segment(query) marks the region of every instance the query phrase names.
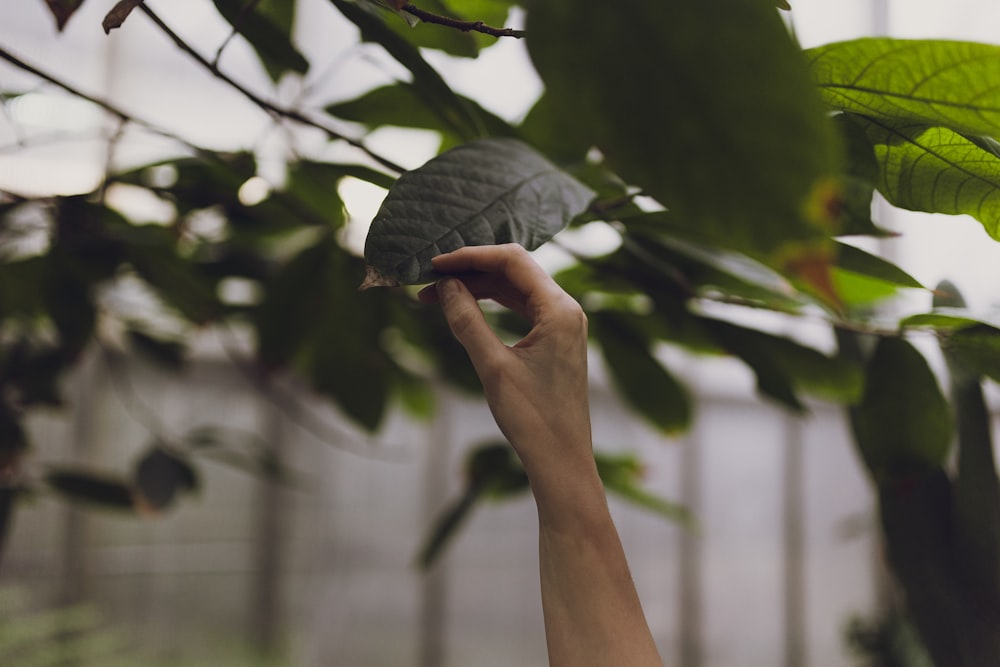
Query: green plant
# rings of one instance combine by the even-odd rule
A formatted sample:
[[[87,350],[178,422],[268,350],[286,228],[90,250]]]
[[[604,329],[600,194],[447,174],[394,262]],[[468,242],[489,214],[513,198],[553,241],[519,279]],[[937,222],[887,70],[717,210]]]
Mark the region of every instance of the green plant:
[[[282,124],[320,131],[331,145],[350,145],[357,158],[335,163],[304,155],[288,159],[286,181],[252,204],[239,191],[260,172],[254,153],[222,153],[174,136],[177,154],[149,166],[110,163],[99,188],[72,196],[28,196],[5,191],[0,200],[0,235],[10,240],[42,225],[42,249],[4,248],[0,272],[0,459],[9,476],[0,515],[7,517],[19,487],[19,462],[28,446],[22,423],[26,411],[60,402],[57,383],[94,341],[180,363],[188,336],[202,325],[240,322],[254,331],[256,367],[297,373],[367,429],[376,430],[393,401],[426,410],[420,391],[431,375],[475,392],[475,379],[442,321],[419,308],[407,289],[357,291],[365,262],[342,244],[339,234],[348,220],[337,185],[355,178],[398,193],[402,185],[424,195],[412,233],[429,237],[402,251],[419,261],[426,242],[454,232],[462,243],[510,238],[513,220],[546,239],[556,226],[607,225],[620,243],[599,256],[581,256],[557,278],[589,308],[594,344],[602,350],[617,385],[641,418],[668,434],[688,426],[693,408],[687,392],[653,350],[661,343],[738,358],[753,371],[761,395],[799,413],[813,394],[848,405],[859,451],[877,489],[890,562],[910,601],[910,615],[938,665],[1000,664],[997,574],[997,487],[980,382],[1000,379],[1000,321],[952,303],[888,322],[873,309],[902,290],[926,289],[893,263],[848,244],[847,237],[885,235],[869,212],[875,191],[900,208],[975,217],[994,239],[1000,238],[1000,47],[959,42],[859,39],[802,51],[790,37],[773,1],[584,3],[555,0],[528,2],[525,31],[500,28],[514,3],[455,0],[428,12],[403,2],[330,0],[330,8],[405,70],[409,78],[306,113],[239,84],[205,54],[213,45],[189,45],[148,5],[126,1],[115,5],[104,27],[126,29],[140,12],[185,53]],[[546,90],[523,121],[514,125],[455,92],[424,56],[421,46],[469,58],[495,39],[523,38]],[[534,200],[511,198],[462,177],[478,170],[494,173],[509,159],[493,149],[448,153],[396,183],[403,169],[333,123],[339,118],[371,128],[398,126],[436,131],[444,149],[491,137],[551,164]],[[307,71],[310,64],[290,39],[293,3],[216,0],[214,4],[275,80]],[[704,311],[708,301],[827,321],[842,344],[834,354]],[[97,306],[101,290],[122,279],[142,282],[172,317],[172,329]],[[164,131],[0,47],[0,58],[53,88],[91,102],[128,130]],[[443,161],[453,161],[445,179],[470,211],[502,209],[490,238],[467,234],[469,215],[449,215],[439,182],[427,178]],[[117,188],[136,188],[170,205],[173,214],[165,226],[121,213],[110,195]],[[939,335],[951,370],[950,399],[909,338],[918,331]],[[257,303],[228,301],[219,286],[233,279],[252,282],[263,295]],[[199,237],[192,222],[209,213],[221,221],[222,233]],[[187,450],[167,441],[170,463],[172,471],[187,470]],[[50,3],[61,26],[82,2]],[[945,469],[955,439],[960,463],[955,474]],[[399,349],[418,353],[426,364],[406,364]],[[383,250],[367,258],[385,273]],[[4,91],[7,104],[28,90]],[[501,317],[499,324],[516,333],[518,325]]]

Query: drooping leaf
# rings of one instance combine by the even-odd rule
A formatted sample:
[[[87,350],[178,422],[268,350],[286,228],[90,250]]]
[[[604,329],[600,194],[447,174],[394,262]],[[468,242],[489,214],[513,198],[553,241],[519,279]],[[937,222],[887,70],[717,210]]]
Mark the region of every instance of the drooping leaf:
[[[82,5],[84,0],[45,0],[50,12],[53,16],[56,22],[57,30],[62,31],[70,18]]]
[[[644,489],[641,485],[643,467],[640,461],[633,454],[611,454],[595,451],[594,457],[598,472],[605,487],[609,492],[637,506],[653,512],[665,518],[690,528],[695,526],[694,516],[687,507],[665,499]]]
[[[132,328],[127,331],[128,342],[136,351],[163,367],[175,371],[180,369],[184,363],[185,346],[182,341],[166,339],[141,330]]]
[[[483,139],[463,145],[442,154],[415,170],[403,175],[389,192],[371,226],[365,246],[365,258],[370,270],[362,287],[430,282],[436,277],[429,260],[436,255],[470,245],[518,243],[531,250],[536,248],[566,226],[573,217],[587,207],[593,192],[522,142],[510,139]]]
[[[996,85],[995,73],[1000,65],[1000,47],[969,42],[932,40],[903,40],[888,38],[864,38],[824,45],[807,51],[811,69],[825,101],[834,108],[851,112],[887,123],[892,126],[942,126],[965,134],[995,136],[1000,135],[1000,89]]]
[[[838,356],[830,357],[811,347],[799,343],[791,339],[716,319],[703,318],[705,325],[722,349],[744,362],[755,374],[758,391],[795,411],[805,411],[800,394],[807,393],[830,400],[843,401],[854,401],[861,391],[862,381],[861,369],[846,359]]]
[[[133,10],[140,5],[143,0],[119,0],[107,14],[102,22],[102,27],[107,35],[111,30],[120,28]]]
[[[606,362],[606,367],[629,405],[652,425],[666,433],[680,432],[690,424],[692,412],[691,400],[687,391],[663,366],[653,355],[646,340],[628,324],[627,320],[612,312],[598,311],[589,315],[591,333],[599,343]]]
[[[855,273],[874,278],[903,287],[916,288],[923,288],[922,284],[898,266],[882,258],[867,252],[856,246],[844,243],[838,243],[837,262],[838,267]]]
[[[135,488],[141,498],[145,509],[156,511],[163,510],[172,504],[179,493],[191,491],[198,487],[198,476],[189,462],[174,452],[160,445],[155,445],[137,462],[133,476]]]
[[[950,445],[952,420],[950,409],[926,360],[909,342],[901,338],[880,338],[866,366],[866,380],[863,394],[854,411],[854,426],[857,444],[867,467],[876,480],[889,480],[912,474],[920,474],[937,469],[942,463]]]
[[[453,122],[446,116],[442,116],[438,108],[428,105],[416,86],[409,83],[401,82],[376,88],[356,98],[332,104],[325,108],[326,112],[336,117],[363,124],[369,127],[393,126],[431,130],[439,132],[444,136],[446,145],[458,144],[460,137],[454,133]],[[504,120],[480,107],[477,102],[461,96],[463,103],[480,117],[485,133],[491,136],[511,136],[515,131]]]
[[[727,0],[711,3],[631,1],[588,5],[586,12],[570,0],[541,0],[528,4],[527,46],[547,89],[547,100],[572,134],[579,133],[578,123],[567,121],[584,112],[591,118],[585,127],[613,169],[676,214],[680,221],[702,230],[714,242],[751,253],[785,269],[821,281],[825,272],[821,238],[836,226],[826,207],[825,185],[836,169],[836,142],[800,51],[792,42],[772,3],[765,0]]]
[[[878,190],[894,205],[910,210],[950,214],[968,214],[976,218],[994,239],[1000,240],[1000,158],[964,136],[948,128],[896,123],[855,117],[865,127],[879,164]]]
[[[992,421],[982,387],[982,365],[971,364],[954,348],[949,348],[944,337],[941,348],[949,370],[950,398],[954,410],[958,452],[953,485],[955,504],[956,544],[961,567],[972,583],[972,589],[984,592],[975,600],[985,602],[995,609],[1000,591],[1000,570],[996,567],[1000,559],[1000,481],[998,477],[991,430]],[[934,306],[965,307],[965,300],[956,287],[948,281],[942,281],[935,289]],[[1000,331],[993,329],[994,335],[1000,337]],[[1000,344],[993,353],[1000,352]]]
[[[505,442],[494,442],[479,446],[467,455],[464,467],[465,479],[465,488],[459,497],[447,505],[438,517],[419,552],[417,562],[423,568],[429,567],[437,558],[475,507],[484,499],[500,500],[528,491],[528,479],[511,447]]]
[[[290,39],[295,3],[278,0],[213,0],[218,11],[236,32],[244,37],[258,55],[265,68],[273,80],[277,81],[285,72],[290,71],[302,74],[308,70],[309,62],[295,47]]]
[[[44,477],[45,481],[54,491],[72,501],[77,501],[108,509],[132,511],[136,509],[135,490],[130,483],[121,478],[88,470],[68,469],[51,469]]]

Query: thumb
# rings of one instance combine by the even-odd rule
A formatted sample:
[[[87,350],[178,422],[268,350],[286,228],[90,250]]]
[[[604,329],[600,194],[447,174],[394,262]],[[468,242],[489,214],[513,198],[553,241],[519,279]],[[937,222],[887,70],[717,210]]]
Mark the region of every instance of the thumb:
[[[438,296],[445,316],[454,335],[466,350],[475,366],[479,367],[480,363],[499,350],[506,348],[489,326],[475,298],[461,280],[454,278],[445,278],[437,283]]]

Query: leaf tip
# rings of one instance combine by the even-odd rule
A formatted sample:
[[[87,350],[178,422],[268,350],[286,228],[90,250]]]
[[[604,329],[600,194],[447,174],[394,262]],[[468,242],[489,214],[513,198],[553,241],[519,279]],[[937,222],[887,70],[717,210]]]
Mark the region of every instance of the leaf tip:
[[[359,291],[364,291],[373,287],[388,287],[399,286],[399,281],[384,274],[374,266],[368,265],[366,268],[366,274],[364,279],[359,287]]]

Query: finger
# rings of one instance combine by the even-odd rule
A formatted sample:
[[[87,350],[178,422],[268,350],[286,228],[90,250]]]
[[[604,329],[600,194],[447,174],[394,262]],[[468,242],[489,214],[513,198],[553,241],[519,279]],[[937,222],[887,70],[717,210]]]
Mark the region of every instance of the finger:
[[[432,260],[435,270],[442,273],[460,273],[477,272],[502,275],[514,289],[528,297],[536,295],[543,297],[559,293],[560,289],[542,268],[535,262],[524,248],[516,244],[477,246],[466,247],[450,253],[439,255]]]
[[[445,278],[437,283],[436,287],[443,312],[454,335],[467,351],[474,365],[478,368],[491,356],[506,351],[506,347],[489,326],[476,300],[460,280],[453,278]]]

